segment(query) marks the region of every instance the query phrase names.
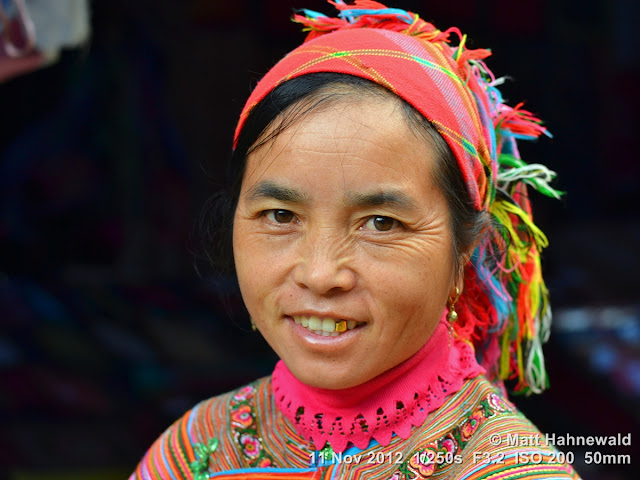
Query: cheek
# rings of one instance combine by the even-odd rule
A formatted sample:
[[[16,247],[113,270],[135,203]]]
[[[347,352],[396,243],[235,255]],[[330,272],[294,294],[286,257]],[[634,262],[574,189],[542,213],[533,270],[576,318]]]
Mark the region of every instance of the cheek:
[[[271,281],[282,275],[282,271],[286,269],[291,262],[292,253],[287,246],[272,239],[266,238],[262,235],[252,235],[240,237],[234,242],[234,260],[239,280],[251,283],[257,285]]]
[[[234,263],[242,296],[247,308],[252,316],[257,320],[262,316],[261,311],[269,298],[278,292],[285,276],[287,260],[285,251],[263,235],[250,230],[250,223],[241,219],[236,222],[234,227],[233,238]]]
[[[233,248],[234,260],[239,276],[241,271],[259,267],[264,263],[269,256],[269,252],[265,251],[265,246],[263,241],[263,236],[255,234],[251,229],[251,221],[244,219],[238,219],[234,222],[233,239]]]
[[[380,249],[372,249],[366,252],[366,256],[371,260],[371,265],[376,271],[372,274],[393,287],[400,289],[407,284],[419,285],[423,284],[432,286],[439,282],[448,282],[454,270],[453,250],[448,241],[448,237],[443,235],[439,238],[431,238],[427,235],[396,243],[391,246]]]
[[[451,249],[445,247],[442,243],[443,248],[433,249],[428,248],[424,245],[405,245],[383,255],[379,255],[368,265],[369,273],[367,274],[369,287],[376,302],[380,309],[401,311],[409,315],[423,311],[438,310],[444,308],[447,296],[452,283],[454,269]]]
[[[236,220],[234,224],[233,239],[233,248],[234,262],[241,292],[247,306],[251,311],[251,297],[261,288],[259,280],[264,277],[250,274],[259,267],[261,256],[256,244],[251,241],[249,236],[244,228],[244,222]]]

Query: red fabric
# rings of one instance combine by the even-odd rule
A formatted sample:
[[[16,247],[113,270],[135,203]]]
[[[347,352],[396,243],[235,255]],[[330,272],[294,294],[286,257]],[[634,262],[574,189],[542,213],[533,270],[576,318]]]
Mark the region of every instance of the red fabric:
[[[428,342],[413,356],[401,364],[364,384],[343,390],[329,390],[309,386],[297,380],[282,361],[278,362],[272,376],[274,394],[278,407],[293,424],[300,435],[314,443],[317,449],[322,449],[327,441],[336,452],[343,452],[350,442],[359,448],[367,448],[372,438],[382,445],[388,445],[394,433],[405,440],[410,436],[412,427],[423,424],[429,413],[440,407],[448,396],[458,391],[465,380],[484,373],[484,369],[477,364],[472,347],[466,342],[450,334],[444,314],[442,319]]]
[[[472,57],[482,58],[490,54],[484,50],[464,51],[459,62],[453,61],[453,49],[442,40],[450,35],[444,32],[434,36],[439,41],[430,41],[419,37],[417,31],[414,36],[381,28],[345,28],[315,38],[296,48],[271,69],[258,84],[246,103],[236,130],[236,142],[247,117],[255,106],[278,85],[293,78],[310,73],[331,72],[358,76],[380,84],[408,102],[430,120],[448,144],[457,159],[471,199],[476,209],[480,210],[485,207],[487,184],[485,169],[490,169],[491,159],[488,146],[487,118],[481,118],[475,99],[485,97],[475,77],[468,73],[465,60]],[[433,26],[422,22],[430,26],[429,35],[433,35]]]

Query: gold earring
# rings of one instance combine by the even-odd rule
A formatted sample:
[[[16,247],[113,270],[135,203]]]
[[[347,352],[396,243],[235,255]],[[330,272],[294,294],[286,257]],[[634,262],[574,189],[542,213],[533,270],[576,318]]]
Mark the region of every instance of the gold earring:
[[[449,297],[447,305],[449,310],[446,317],[450,323],[454,323],[457,319],[458,315],[455,309],[455,305],[459,299],[460,291],[457,286],[455,289],[455,298]]]
[[[251,327],[252,331],[256,331],[257,329],[257,327],[253,319],[254,318],[250,318]]]

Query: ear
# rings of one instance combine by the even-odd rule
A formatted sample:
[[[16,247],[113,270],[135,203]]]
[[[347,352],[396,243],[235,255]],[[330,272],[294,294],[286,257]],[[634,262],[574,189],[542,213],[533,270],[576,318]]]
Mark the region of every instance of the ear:
[[[461,259],[455,275],[454,282],[450,290],[449,298],[456,298],[456,288],[460,292],[464,291],[464,275],[465,267],[468,261]]]

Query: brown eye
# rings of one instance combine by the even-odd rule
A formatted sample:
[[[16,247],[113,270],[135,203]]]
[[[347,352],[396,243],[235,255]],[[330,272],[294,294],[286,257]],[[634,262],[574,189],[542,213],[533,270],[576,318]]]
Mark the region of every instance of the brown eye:
[[[265,212],[265,216],[270,220],[276,223],[289,223],[294,219],[294,215],[291,211],[285,210],[281,210],[270,210]]]
[[[388,231],[394,228],[398,225],[398,221],[392,218],[383,216],[376,216],[369,219],[365,225],[368,229],[372,230],[381,231]]]

